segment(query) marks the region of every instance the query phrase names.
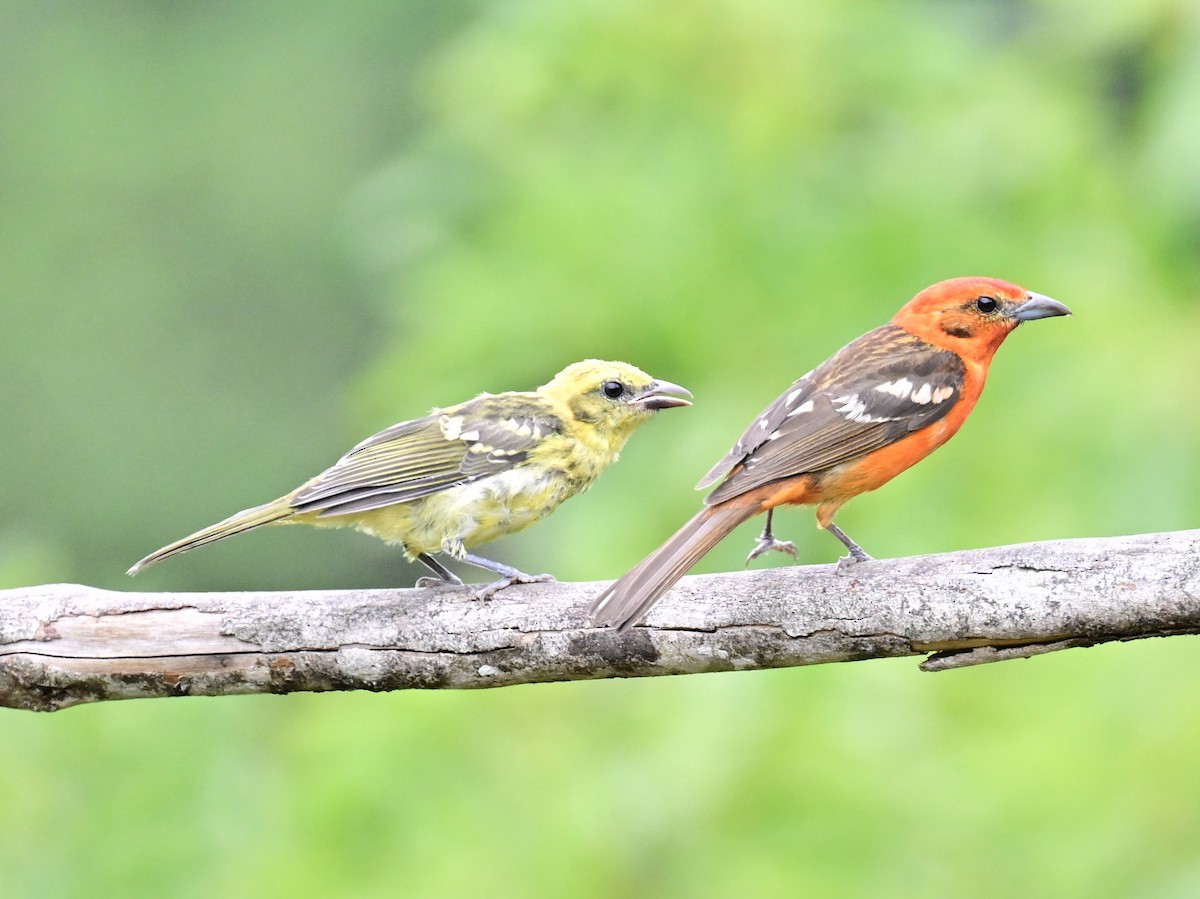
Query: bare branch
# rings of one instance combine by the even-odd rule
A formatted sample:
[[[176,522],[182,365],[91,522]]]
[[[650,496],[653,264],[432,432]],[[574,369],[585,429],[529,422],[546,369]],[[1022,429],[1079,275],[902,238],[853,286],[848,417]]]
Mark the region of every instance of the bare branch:
[[[623,636],[587,627],[585,612],[601,583],[541,584],[510,588],[488,602],[475,601],[467,588],[278,593],[158,594],[110,592],[79,585],[49,585],[0,592],[0,706],[51,711],[85,702],[128,698],[300,691],[476,688],[525,683],[779,667],[931,653],[922,668],[941,670],[1117,640],[1200,633],[1200,531],[1061,541],[862,563],[839,577],[831,564],[687,577],[651,613],[645,625]]]

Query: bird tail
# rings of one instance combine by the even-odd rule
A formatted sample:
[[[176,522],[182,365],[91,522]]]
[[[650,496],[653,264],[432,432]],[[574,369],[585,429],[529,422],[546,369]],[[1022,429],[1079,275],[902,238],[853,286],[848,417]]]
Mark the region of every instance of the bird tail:
[[[295,511],[283,500],[276,501],[248,509],[161,548],[137,562],[127,571],[127,575],[135,575],[144,569],[169,557],[263,525],[278,521],[291,515]]]
[[[589,612],[594,626],[614,626],[621,632],[625,632],[644,617],[650,608],[689,570],[727,534],[759,511],[758,505],[726,503],[705,508],[680,528],[672,537],[635,567],[607,588],[594,602]]]

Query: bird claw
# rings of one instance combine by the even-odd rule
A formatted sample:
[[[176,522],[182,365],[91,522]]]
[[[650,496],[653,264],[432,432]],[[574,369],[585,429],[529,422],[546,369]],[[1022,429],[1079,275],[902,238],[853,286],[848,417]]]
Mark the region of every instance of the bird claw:
[[[415,588],[433,588],[463,586],[463,582],[459,579],[449,580],[432,576],[421,576],[415,583]]]
[[[862,562],[873,561],[873,557],[866,553],[860,550],[860,554],[851,553],[850,555],[840,557],[836,567],[835,574],[840,576],[845,574],[851,569]]]
[[[556,582],[555,577],[549,574],[531,575],[520,572],[514,572],[495,581],[476,591],[476,599],[483,601],[491,599],[497,592],[515,584],[548,583]]]
[[[746,558],[746,567],[756,558],[770,551],[776,551],[787,554],[795,558],[798,554],[796,546],[793,542],[779,540],[768,534],[764,533]]]

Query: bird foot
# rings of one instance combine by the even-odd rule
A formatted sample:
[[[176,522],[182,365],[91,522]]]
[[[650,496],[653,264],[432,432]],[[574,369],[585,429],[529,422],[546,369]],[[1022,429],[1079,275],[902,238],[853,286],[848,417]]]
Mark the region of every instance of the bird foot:
[[[475,595],[478,600],[483,601],[491,599],[497,592],[515,584],[546,583],[551,583],[556,581],[555,577],[549,574],[531,575],[520,572],[513,572],[493,582],[478,590]]]
[[[454,578],[453,580],[430,576],[421,576],[415,583],[415,588],[433,588],[463,586],[465,585],[460,579]]]
[[[839,576],[843,575],[860,563],[868,561],[873,561],[873,557],[860,550],[859,553],[855,553],[839,558],[835,572]]]
[[[747,567],[756,558],[770,551],[776,551],[787,554],[793,557],[797,557],[797,548],[793,542],[778,540],[768,533],[764,533],[759,537],[758,541],[747,557],[746,562]]]

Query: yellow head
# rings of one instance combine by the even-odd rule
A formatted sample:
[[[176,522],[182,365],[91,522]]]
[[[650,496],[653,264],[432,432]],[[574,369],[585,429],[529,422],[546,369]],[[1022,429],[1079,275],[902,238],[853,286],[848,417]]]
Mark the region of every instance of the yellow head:
[[[676,384],[655,379],[640,369],[626,363],[595,360],[585,360],[566,367],[549,382],[538,388],[538,393],[567,408],[575,420],[590,426],[609,443],[613,451],[619,450],[638,425],[646,421],[658,410],[689,405],[690,392]]]

